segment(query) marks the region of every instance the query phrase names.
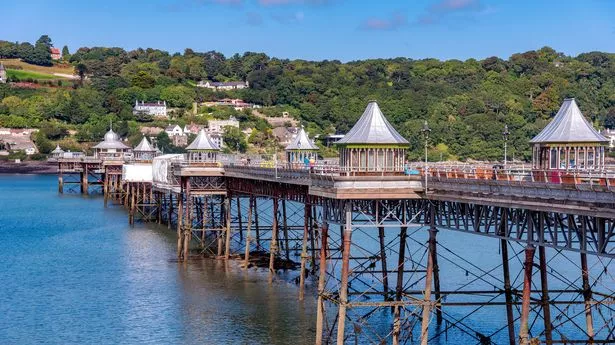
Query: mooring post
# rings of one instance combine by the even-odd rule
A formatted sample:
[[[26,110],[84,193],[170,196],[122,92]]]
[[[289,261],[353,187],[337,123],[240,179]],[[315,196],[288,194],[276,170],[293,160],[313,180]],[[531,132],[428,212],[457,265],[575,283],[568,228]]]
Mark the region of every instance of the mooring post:
[[[247,268],[249,264],[250,247],[252,239],[251,236],[252,219],[253,209],[253,205],[254,197],[250,196],[248,202],[249,200],[248,215],[248,221],[246,233],[246,243],[244,257],[244,264],[245,268]]]
[[[171,191],[169,192],[168,205],[168,210],[167,208],[168,214],[167,225],[168,229],[171,229],[172,223],[173,205],[173,192]]]
[[[396,294],[395,299],[397,302],[401,301],[403,289],[403,281],[405,262],[405,255],[407,232],[407,227],[403,225],[400,229],[400,234],[399,253],[398,258],[397,273]],[[398,345],[401,331],[401,308],[398,304],[394,308],[394,321],[393,326],[392,341],[393,345]],[[405,211],[404,213],[404,225],[405,223]]]
[[[300,272],[299,291],[299,300],[304,300],[304,292],[306,273],[305,275],[308,253],[307,255],[308,236],[310,219],[310,215],[311,207],[307,199],[304,208],[304,227],[302,243],[301,260]]]
[[[238,224],[239,240],[240,244],[243,240],[243,222],[242,217],[241,202],[241,198],[238,194],[237,199],[237,214]]]
[[[341,278],[339,296],[340,300],[338,318],[337,340],[337,344],[344,344],[345,334],[345,328],[346,314],[348,302],[348,279],[350,268],[350,255],[352,231],[352,201],[347,201],[345,213],[345,225],[343,231],[343,242],[342,261]]]
[[[129,208],[129,204],[131,191],[130,184],[126,182],[126,193],[124,199],[124,206],[125,208]]]
[[[272,232],[272,236],[270,244],[270,257],[269,261],[270,281],[275,273],[275,257],[277,253],[278,247],[278,221],[277,217],[278,211],[278,198],[273,198],[273,209]]]
[[[429,327],[431,315],[432,302],[431,301],[432,283],[434,267],[433,257],[434,259],[433,250],[435,247],[435,242],[437,230],[434,223],[435,217],[433,203],[430,207],[430,224],[428,246],[427,264],[426,273],[424,295],[422,318],[421,335],[421,345],[428,345],[429,331]]]
[[[222,257],[224,248],[223,237],[224,239],[222,231],[223,232],[224,213],[225,197],[221,195],[220,205],[220,209],[219,220],[220,228],[216,229],[217,243],[217,257]]]
[[[63,194],[64,188],[63,175],[61,170],[59,170],[58,179],[58,190],[59,194]]]
[[[509,345],[516,345],[516,339],[514,325],[513,302],[511,286],[509,264],[508,247],[507,240],[502,239],[500,240],[501,248],[502,266],[503,270],[505,299],[506,303],[507,323],[509,341]]]
[[[230,258],[231,242],[232,235],[231,220],[231,205],[230,201],[231,199],[230,197],[225,200],[225,232],[226,236],[225,243],[225,260],[228,260]]]
[[[552,329],[550,309],[550,302],[548,292],[548,279],[546,258],[545,247],[541,245],[538,249],[539,253],[540,276],[541,280],[541,301],[543,312],[543,316],[545,336],[545,343],[548,345],[552,345]]]
[[[525,250],[524,273],[524,281],[522,297],[522,307],[520,319],[519,344],[521,345],[525,345],[529,344],[529,319],[531,291],[531,285],[533,265],[533,259],[535,251],[535,246],[528,244]],[[529,218],[528,222],[532,225],[533,220]]]
[[[184,195],[183,191],[178,194],[178,198],[177,221],[177,234],[178,238],[177,249],[177,255],[179,260],[183,259],[182,255],[183,253],[183,233],[182,229],[183,215],[183,201]],[[183,180],[181,183],[183,184]]]
[[[594,340],[594,336],[593,317],[591,308],[592,306],[592,292],[591,287],[589,281],[589,274],[587,262],[587,253],[581,253],[581,265],[582,283],[584,302],[584,307],[586,323],[586,330],[588,337],[588,341],[590,344]]]
[[[104,203],[104,207],[106,208],[108,204],[109,192],[109,175],[105,173],[104,175],[103,182],[103,187]]]
[[[289,243],[288,232],[287,219],[286,204],[286,200],[282,198],[282,214],[283,230],[284,238],[285,250],[285,254],[286,260],[290,260],[290,252]]]
[[[321,245],[319,259],[319,277],[318,288],[317,311],[316,330],[315,345],[322,345],[324,326],[324,302],[326,282],[327,268],[328,233],[328,221],[324,216],[323,218],[321,233]]]
[[[135,205],[136,203],[135,198],[135,194],[138,193],[138,189],[139,188],[134,188],[134,186],[130,189],[132,189],[132,192],[130,197],[129,208],[129,224],[132,225],[134,224],[135,210]]]
[[[189,177],[185,179],[184,185],[185,187],[185,194],[186,202],[184,206],[185,214],[185,222],[183,228],[183,238],[184,242],[183,249],[183,255],[185,261],[189,258],[189,247],[191,236],[193,223],[192,225],[193,218],[192,217],[193,203],[191,191],[191,182]]]
[[[258,210],[258,202],[257,204],[258,198],[254,197],[253,203],[254,211],[255,231],[256,250],[259,251],[261,250],[260,231],[259,223]]]

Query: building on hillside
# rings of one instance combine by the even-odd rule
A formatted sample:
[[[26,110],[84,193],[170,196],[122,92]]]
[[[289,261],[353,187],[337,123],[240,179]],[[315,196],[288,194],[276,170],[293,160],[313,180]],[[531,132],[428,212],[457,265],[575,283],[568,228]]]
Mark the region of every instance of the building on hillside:
[[[334,144],[336,143],[340,140],[346,135],[343,134],[330,134],[326,136],[323,139],[325,146],[329,147]]]
[[[51,47],[50,49],[51,59],[54,60],[61,60],[62,56],[61,50],[59,48]]]
[[[165,131],[169,137],[178,136],[183,136],[184,134],[183,129],[178,125],[170,125],[165,128]]]
[[[148,115],[155,117],[163,117],[168,118],[167,112],[167,108],[166,101],[159,101],[150,103],[135,101],[135,105],[133,109],[133,115],[143,114]]]
[[[204,81],[200,81],[197,85],[197,87],[201,87],[206,88],[213,89],[217,91],[220,90],[231,90],[244,89],[249,87],[249,83],[247,81],[243,82],[242,81],[222,82]]]
[[[543,130],[530,141],[533,146],[533,170],[552,170],[556,171],[567,170],[579,170],[583,171],[594,170],[603,170],[605,163],[605,148],[609,143],[609,139],[599,133],[583,115],[574,98],[565,99],[554,118]]]
[[[149,138],[155,137],[164,130],[164,129],[157,127],[142,127],[140,130],[140,132],[144,135],[151,137]]]
[[[230,118],[226,120],[209,120],[208,123],[208,132],[211,133],[224,133],[224,128],[228,126],[239,128],[239,122],[234,116],[230,116]]]
[[[0,83],[6,83],[8,78],[6,70],[3,64],[1,62],[0,65]]]
[[[294,138],[296,137],[298,133],[298,129],[295,127],[277,127],[272,130],[273,134],[276,138],[280,145],[285,146],[289,145]]]
[[[186,135],[176,135],[178,136],[173,136],[171,137],[171,141],[174,146],[181,147],[186,147],[184,146],[188,145],[188,136]]]
[[[188,135],[189,134],[198,134],[198,133],[204,126],[199,125],[192,123],[188,125],[185,125],[183,129],[184,134]]]
[[[399,174],[404,172],[406,152],[409,146],[409,142],[399,134],[382,113],[376,101],[371,101],[358,121],[346,135],[335,144],[340,148],[340,168],[344,171],[354,174]]]
[[[212,141],[213,142],[220,148],[222,148],[226,146],[223,139],[223,135],[220,133],[208,133],[209,136]]]
[[[302,126],[298,133],[292,141],[285,148],[287,161],[292,164],[304,164],[306,161],[309,162],[316,159],[316,152],[319,148],[309,138],[307,134]]]
[[[98,158],[104,159],[115,160],[123,160],[130,156],[130,147],[121,142],[118,134],[116,134],[111,128],[104,136],[103,141],[93,147],[95,151],[94,155]]]
[[[2,151],[24,151],[26,154],[31,155],[38,152],[36,146],[32,140],[31,135],[36,132],[38,132],[38,129],[20,129],[4,128],[0,128],[0,141],[4,150]]]
[[[599,132],[609,140],[609,150],[611,151],[615,150],[615,129],[606,129]]]

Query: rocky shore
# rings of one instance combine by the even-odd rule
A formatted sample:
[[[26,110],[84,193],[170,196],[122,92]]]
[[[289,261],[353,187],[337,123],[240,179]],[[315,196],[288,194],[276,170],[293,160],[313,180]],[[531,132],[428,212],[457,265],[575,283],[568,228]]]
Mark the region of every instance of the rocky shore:
[[[25,161],[17,163],[10,161],[0,161],[0,174],[57,174],[57,163],[52,162],[38,161]]]

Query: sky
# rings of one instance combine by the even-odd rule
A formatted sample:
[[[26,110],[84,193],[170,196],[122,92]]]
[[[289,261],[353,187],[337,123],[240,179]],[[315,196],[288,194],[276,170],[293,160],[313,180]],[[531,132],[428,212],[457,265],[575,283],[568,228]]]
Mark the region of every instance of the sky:
[[[49,35],[57,47],[67,45],[71,52],[82,46],[114,46],[130,49],[151,47],[172,52],[183,52],[186,47],[201,52],[215,50],[229,56],[247,51],[263,52],[272,57],[313,60],[337,59],[343,61],[393,57],[452,59],[485,58],[491,56],[506,58],[513,54],[548,46],[572,56],[591,51],[615,52],[615,1],[607,0],[560,1],[542,0],[157,0],[21,0],[8,1],[0,6],[1,17],[0,40],[33,42],[43,34]]]

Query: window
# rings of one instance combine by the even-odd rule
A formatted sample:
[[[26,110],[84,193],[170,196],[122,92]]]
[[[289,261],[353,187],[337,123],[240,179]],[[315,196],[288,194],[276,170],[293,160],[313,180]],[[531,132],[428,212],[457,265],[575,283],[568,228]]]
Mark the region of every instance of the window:
[[[594,166],[594,154],[593,150],[588,150],[587,157],[587,165],[588,169],[592,169]]]
[[[584,169],[585,167],[585,149],[583,148],[579,148],[578,155],[578,168],[580,169]]]
[[[553,147],[550,151],[550,169],[556,169],[557,167],[557,156],[558,150],[554,148]]]

